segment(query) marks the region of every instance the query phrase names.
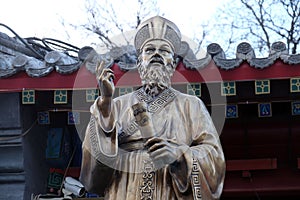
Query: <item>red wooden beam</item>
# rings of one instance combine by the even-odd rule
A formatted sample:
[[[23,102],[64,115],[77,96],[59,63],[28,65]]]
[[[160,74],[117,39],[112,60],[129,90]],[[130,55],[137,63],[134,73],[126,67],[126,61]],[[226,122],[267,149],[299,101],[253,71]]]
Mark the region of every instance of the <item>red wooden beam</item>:
[[[294,65],[292,66],[284,63],[280,60],[277,60],[273,65],[262,70],[253,68],[246,62],[242,63],[238,68],[231,70],[223,70],[217,67],[212,60],[207,66],[202,69],[196,70],[192,70],[186,69],[183,63],[179,63],[172,79],[172,84],[179,84],[191,82],[211,82],[232,81],[245,81],[261,79],[285,79],[300,76],[300,64]],[[77,89],[96,88],[97,84],[95,75],[90,72],[84,65],[78,71],[71,74],[65,75],[60,74],[54,71],[44,77],[36,78],[29,77],[24,71],[10,77],[0,79],[0,91],[21,91],[24,89],[47,90],[60,89],[69,89],[67,90]],[[115,81],[116,87],[129,86],[139,86],[141,83],[137,70],[127,72],[122,70],[115,64],[111,67],[115,74]]]

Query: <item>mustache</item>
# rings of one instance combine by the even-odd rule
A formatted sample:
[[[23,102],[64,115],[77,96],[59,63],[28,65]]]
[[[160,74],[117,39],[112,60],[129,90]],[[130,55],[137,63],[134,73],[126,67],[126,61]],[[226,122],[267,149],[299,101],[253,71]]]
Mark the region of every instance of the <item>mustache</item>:
[[[151,56],[149,63],[159,63],[163,65],[165,65],[164,59],[160,56],[156,55],[155,54],[152,58]]]

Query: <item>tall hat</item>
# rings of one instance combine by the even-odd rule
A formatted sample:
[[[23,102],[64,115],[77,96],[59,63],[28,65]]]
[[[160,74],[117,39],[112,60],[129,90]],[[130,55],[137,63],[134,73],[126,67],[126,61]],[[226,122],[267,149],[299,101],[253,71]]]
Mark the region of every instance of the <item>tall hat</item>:
[[[178,53],[180,49],[181,41],[181,34],[177,26],[172,22],[160,16],[155,16],[141,23],[138,28],[134,41],[134,44],[137,51],[139,53],[146,43],[152,40],[163,40],[170,44],[170,45],[173,49],[175,53]]]

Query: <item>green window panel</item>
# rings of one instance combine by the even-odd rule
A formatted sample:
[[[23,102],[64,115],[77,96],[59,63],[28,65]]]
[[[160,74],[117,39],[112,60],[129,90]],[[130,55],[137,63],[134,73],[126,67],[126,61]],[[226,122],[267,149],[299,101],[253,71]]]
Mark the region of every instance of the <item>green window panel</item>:
[[[86,90],[86,102],[94,102],[97,98],[99,95],[99,90],[97,89],[90,89]]]
[[[55,90],[54,93],[54,104],[67,104],[68,99],[67,98],[67,90]]]
[[[296,92],[300,92],[300,78],[291,78],[290,81],[290,92],[293,92],[291,93]]]
[[[123,88],[119,88],[119,96],[127,94],[131,92],[133,92],[133,88],[131,87],[121,87]]]
[[[22,103],[25,104],[35,104],[35,91],[33,90],[23,90],[22,93]]]
[[[234,81],[228,81],[230,82],[225,82],[221,83],[221,95],[224,96],[232,96],[236,95],[236,85]]]
[[[198,97],[201,97],[201,83],[191,83],[193,84],[188,84],[187,87],[187,94],[194,95]]]
[[[269,94],[270,92],[270,81],[268,80],[256,80],[255,83],[255,94]]]

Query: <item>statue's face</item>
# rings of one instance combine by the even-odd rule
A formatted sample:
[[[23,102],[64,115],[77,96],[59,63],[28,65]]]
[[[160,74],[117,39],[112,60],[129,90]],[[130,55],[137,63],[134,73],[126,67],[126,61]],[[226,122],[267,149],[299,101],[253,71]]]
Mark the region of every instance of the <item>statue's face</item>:
[[[152,40],[145,44],[142,50],[142,53],[141,53],[143,65],[144,65],[149,67],[158,65],[162,67],[165,66],[169,65],[174,63],[174,54],[173,50],[170,45],[166,42],[162,40]]]
[[[172,47],[166,42],[162,40],[152,40],[145,44],[138,59],[138,68],[143,85],[151,85],[151,87],[156,86],[161,88],[166,88],[170,86],[170,79],[173,74],[175,69],[174,54]]]

